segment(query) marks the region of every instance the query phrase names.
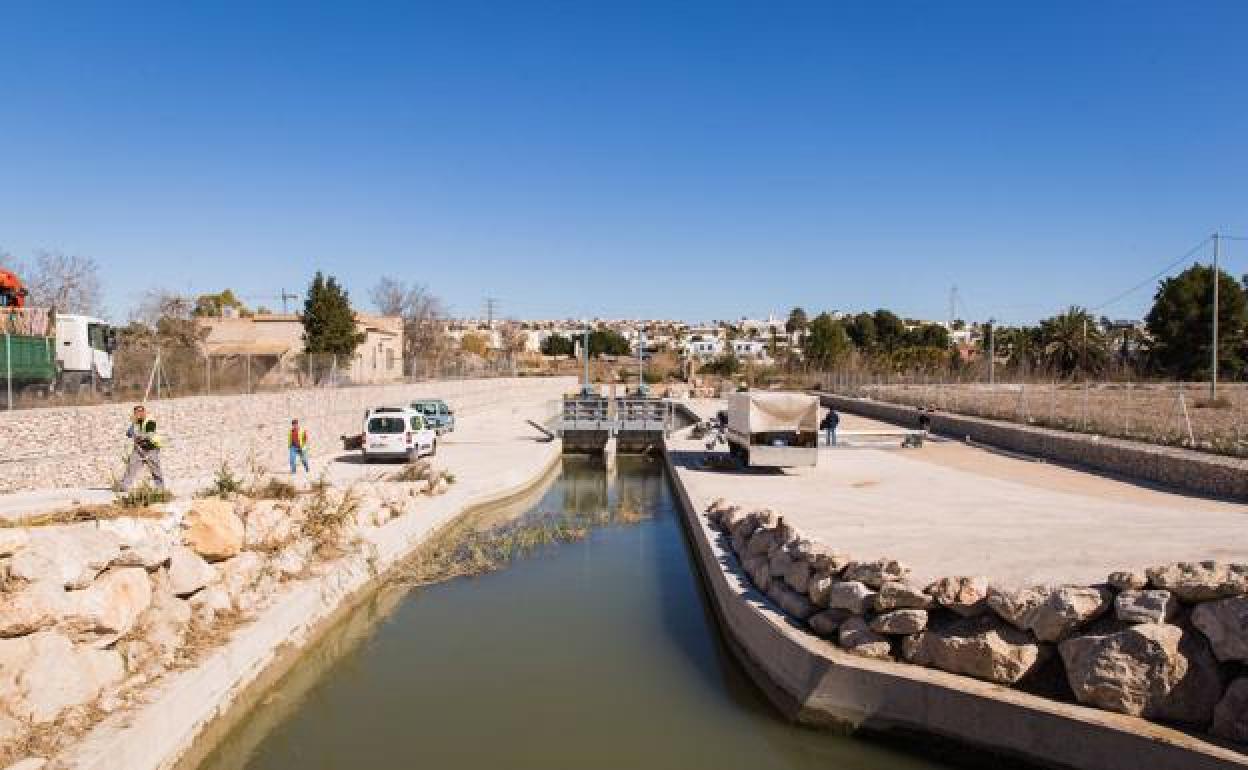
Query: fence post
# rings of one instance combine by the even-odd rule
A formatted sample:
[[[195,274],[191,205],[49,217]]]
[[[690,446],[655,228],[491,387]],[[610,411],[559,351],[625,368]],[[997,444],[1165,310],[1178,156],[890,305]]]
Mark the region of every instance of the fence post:
[[[1087,432],[1088,430],[1088,420],[1089,416],[1088,412],[1089,384],[1085,378],[1084,384],[1083,397],[1082,431]]]
[[[6,404],[8,410],[13,410],[12,378],[11,361],[11,336],[6,328],[5,336],[6,374]]]
[[[1130,438],[1130,420],[1132,404],[1132,398],[1133,382],[1127,381],[1126,406],[1124,417],[1124,437]]]

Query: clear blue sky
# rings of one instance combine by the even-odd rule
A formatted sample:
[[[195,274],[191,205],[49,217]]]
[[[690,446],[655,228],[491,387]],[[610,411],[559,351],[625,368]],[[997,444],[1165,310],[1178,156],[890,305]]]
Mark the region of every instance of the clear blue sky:
[[[280,288],[303,290],[315,268],[337,274],[360,300],[381,273],[423,281],[461,315],[478,313],[487,294],[510,316],[657,315],[699,319],[806,306],[809,310],[890,307],[908,315],[944,318],[951,284],[957,284],[970,315],[1026,321],[1075,303],[1094,306],[1157,270],[1215,228],[1248,236],[1248,2],[970,2],[340,3],[59,3],[39,1],[0,4],[0,247],[23,257],[40,246],[93,256],[104,265],[111,314],[119,318],[148,286],[207,292],[225,287],[272,306]],[[1118,318],[1141,315],[1151,288],[1103,311]],[[1230,245],[1230,268],[1248,272],[1248,241]]]

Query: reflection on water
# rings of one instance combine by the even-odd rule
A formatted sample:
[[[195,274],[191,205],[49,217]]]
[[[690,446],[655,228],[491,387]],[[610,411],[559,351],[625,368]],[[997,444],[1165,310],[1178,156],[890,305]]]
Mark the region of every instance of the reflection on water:
[[[201,770],[315,770],[353,767],[392,770],[422,767],[471,768],[824,768],[910,770],[938,765],[856,740],[793,726],[779,718],[721,645],[686,548],[671,489],[658,461],[623,457],[610,475],[585,461],[566,460],[563,472],[536,502],[521,503],[534,513],[611,511],[606,524],[580,542],[555,546],[499,572],[406,591],[385,590],[317,644],[201,765]]]

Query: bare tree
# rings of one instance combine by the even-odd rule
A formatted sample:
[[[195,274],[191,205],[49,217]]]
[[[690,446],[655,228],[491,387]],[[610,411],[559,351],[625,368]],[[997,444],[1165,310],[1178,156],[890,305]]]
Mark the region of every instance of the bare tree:
[[[30,292],[29,302],[33,306],[53,307],[59,312],[98,315],[102,312],[102,292],[99,264],[92,258],[51,251],[39,251],[29,266],[24,280]]]
[[[404,324],[404,358],[409,368],[416,359],[434,363],[441,362],[452,350],[452,341],[447,332],[445,317],[445,308],[440,298],[434,295],[422,284],[409,284],[389,276],[383,276],[369,292],[371,302],[381,315],[402,317]]]
[[[516,354],[524,351],[527,344],[527,335],[520,325],[514,321],[504,321],[499,328],[500,348],[510,358]]]

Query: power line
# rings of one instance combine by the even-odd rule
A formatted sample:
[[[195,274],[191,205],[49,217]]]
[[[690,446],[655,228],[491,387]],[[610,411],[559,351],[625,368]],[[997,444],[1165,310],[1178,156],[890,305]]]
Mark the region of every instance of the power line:
[[[1146,279],[1106,301],[1094,307],[1089,308],[1089,313],[1094,313],[1114,304],[1127,296],[1152,283],[1168,273],[1180,264],[1190,259],[1198,252],[1211,240],[1211,236],[1205,236],[1195,246],[1181,256],[1169,263],[1163,268]]]

